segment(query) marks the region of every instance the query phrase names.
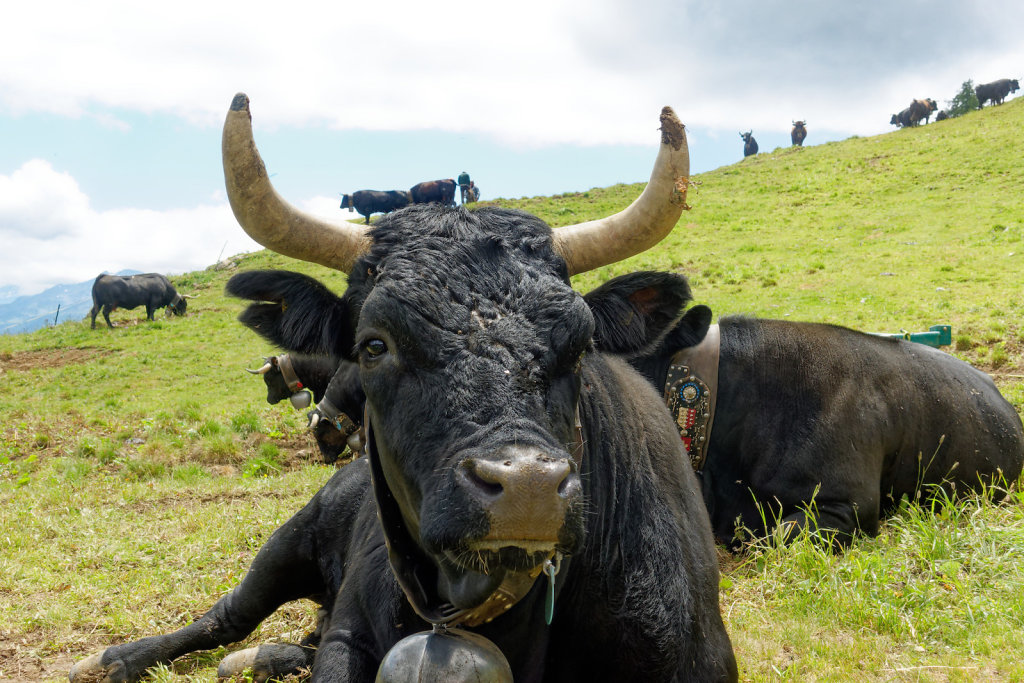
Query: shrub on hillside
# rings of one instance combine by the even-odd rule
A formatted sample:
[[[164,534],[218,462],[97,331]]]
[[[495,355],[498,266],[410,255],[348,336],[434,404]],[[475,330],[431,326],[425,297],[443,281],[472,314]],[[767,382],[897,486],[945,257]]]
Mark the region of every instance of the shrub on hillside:
[[[951,117],[957,117],[974,110],[978,109],[978,100],[974,88],[973,81],[969,79],[963,83],[959,92],[955,95],[953,99],[947,102],[947,114]]]

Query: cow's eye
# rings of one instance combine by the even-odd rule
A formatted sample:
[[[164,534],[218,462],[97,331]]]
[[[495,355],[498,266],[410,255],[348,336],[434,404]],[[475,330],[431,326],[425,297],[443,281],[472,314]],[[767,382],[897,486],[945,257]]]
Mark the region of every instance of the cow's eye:
[[[388,349],[386,343],[382,340],[373,338],[375,339],[370,339],[365,342],[364,347],[369,355],[372,357],[377,357],[387,352]]]

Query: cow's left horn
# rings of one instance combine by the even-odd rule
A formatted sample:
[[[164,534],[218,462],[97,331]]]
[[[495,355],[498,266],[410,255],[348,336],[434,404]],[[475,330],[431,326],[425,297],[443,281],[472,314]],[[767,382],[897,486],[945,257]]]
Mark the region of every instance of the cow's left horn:
[[[272,369],[272,363],[269,361],[259,369],[257,370],[246,368],[246,371],[252,374],[265,374]]]
[[[624,210],[606,218],[554,229],[554,246],[566,261],[570,274],[580,273],[623,260],[649,249],[669,234],[686,208],[686,191],[689,184],[689,157],[684,126],[671,108],[666,106],[661,111],[661,144],[649,182],[640,196]]]
[[[222,155],[228,198],[237,221],[255,241],[280,254],[347,272],[358,257],[369,247],[370,241],[364,228],[349,224],[335,224],[305,213],[286,202],[273,188],[253,138],[248,96],[240,92],[234,98],[225,121],[222,140]]]

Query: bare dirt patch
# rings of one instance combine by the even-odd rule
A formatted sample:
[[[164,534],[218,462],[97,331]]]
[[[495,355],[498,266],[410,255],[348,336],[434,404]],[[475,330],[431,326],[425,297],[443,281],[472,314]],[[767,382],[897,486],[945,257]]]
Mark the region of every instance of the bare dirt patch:
[[[0,633],[0,683],[22,683],[30,681],[54,681],[65,680],[68,672],[76,660],[74,656],[67,652],[52,653],[42,656],[37,649],[23,639],[20,641],[7,634]],[[98,641],[93,648],[100,649],[104,646]]]
[[[112,350],[93,347],[85,347],[81,348],[63,348],[45,349],[12,353],[7,352],[0,354],[0,371],[24,371],[41,368],[59,368],[69,365],[85,363],[95,358],[109,355]]]

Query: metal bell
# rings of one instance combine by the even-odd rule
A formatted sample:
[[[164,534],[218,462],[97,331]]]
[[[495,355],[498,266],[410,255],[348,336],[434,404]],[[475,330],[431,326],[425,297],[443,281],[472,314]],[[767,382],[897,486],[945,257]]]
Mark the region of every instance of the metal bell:
[[[312,395],[307,391],[300,391],[293,394],[289,397],[291,403],[294,408],[301,410],[307,408],[312,403]]]
[[[509,663],[501,651],[492,641],[478,634],[455,628],[435,627],[434,632],[423,632],[404,638],[393,646],[385,656],[379,668],[376,679],[377,683],[416,683],[422,681],[435,681],[449,683],[513,683],[513,678]]]

